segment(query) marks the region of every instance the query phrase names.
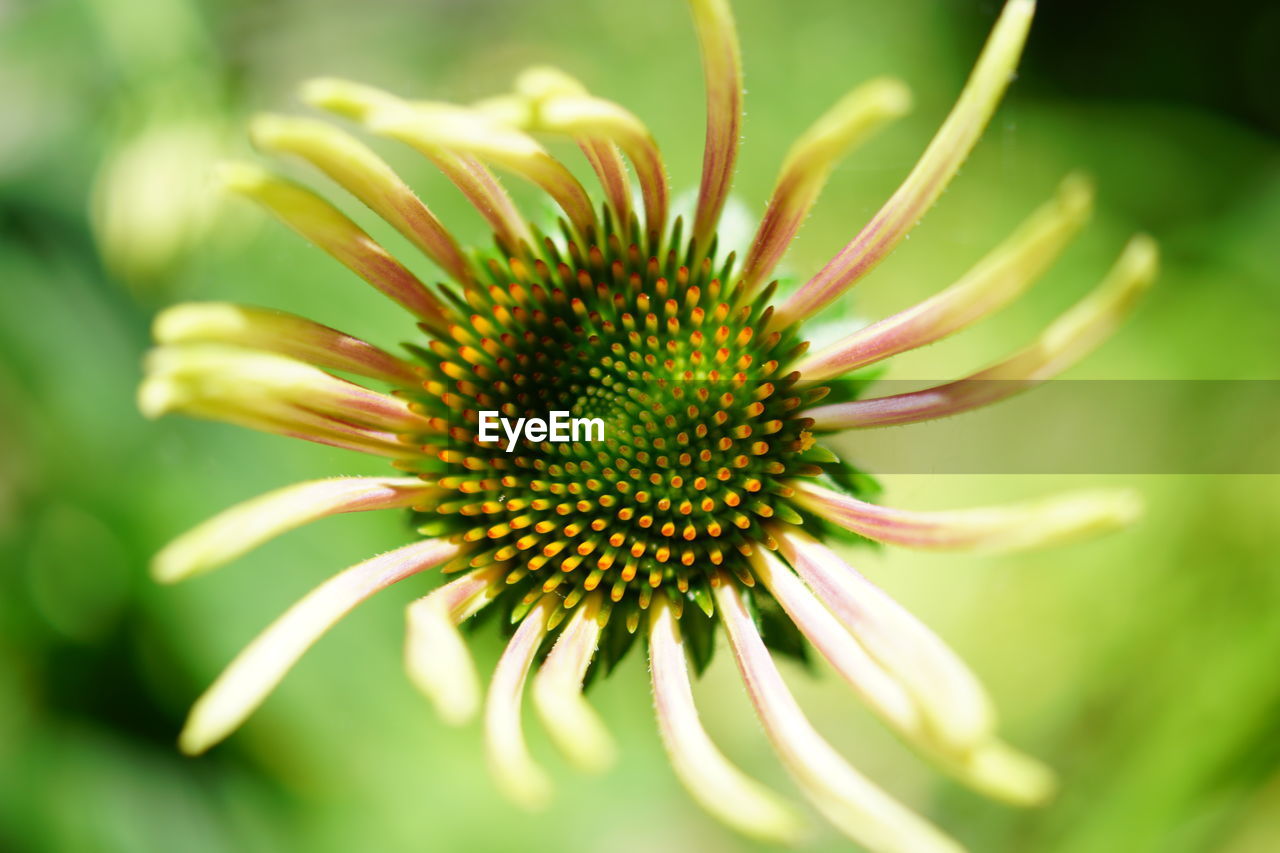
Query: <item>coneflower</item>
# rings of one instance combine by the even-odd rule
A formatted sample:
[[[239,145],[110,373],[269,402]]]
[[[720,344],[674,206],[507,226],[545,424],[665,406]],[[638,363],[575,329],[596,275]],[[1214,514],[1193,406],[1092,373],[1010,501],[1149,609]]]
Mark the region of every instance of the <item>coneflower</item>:
[[[249,645],[196,704],[179,743],[198,754],[235,730],[325,629],[380,588],[436,568],[448,581],[407,608],[408,674],[451,723],[483,713],[490,765],[503,792],[530,808],[546,802],[550,782],[527,750],[519,710],[531,670],[533,701],[553,740],[576,766],[598,771],[614,754],[610,736],[581,693],[588,678],[608,672],[640,636],[647,647],[659,729],[677,776],[704,808],[747,835],[790,842],[803,826],[792,807],[729,763],[700,724],[691,689],[722,627],[766,734],[805,795],[840,831],[873,851],[954,851],[958,844],[865,779],[815,731],[784,684],[770,652],[815,648],[894,732],[964,784],[1011,803],[1034,804],[1052,792],[1052,773],[999,740],[990,701],[974,676],[934,634],[847,564],[827,543],[840,536],[920,548],[997,550],[1036,546],[1114,527],[1134,517],[1137,503],[1127,492],[1072,495],[1033,505],[933,513],[889,509],[869,502],[868,478],[821,443],[825,433],[943,418],[1054,376],[1109,334],[1154,275],[1157,254],[1149,238],[1134,237],[1099,287],[1025,348],[973,376],[915,393],[863,399],[848,373],[958,331],[1016,298],[1052,261],[1088,217],[1092,192],[1077,176],[957,283],[921,304],[809,353],[801,324],[875,268],[933,204],[977,140],[1009,83],[1034,12],[1031,0],[1009,1],[953,110],[900,188],[837,256],[777,305],[772,274],[837,161],[853,145],[909,108],[906,86],[885,78],[860,86],[819,119],[791,149],[749,251],[741,261],[718,250],[717,232],[737,153],[743,94],[738,44],[726,0],[689,0],[703,56],[708,106],[706,146],[696,210],[689,223],[669,217],[667,173],[653,137],[636,116],[549,67],[520,74],[511,93],[466,107],[408,99],[352,83],[323,78],[303,87],[305,101],[419,150],[461,190],[494,230],[495,249],[466,251],[374,151],[337,126],[308,118],[259,117],[250,131],[259,150],[298,156],[324,172],[427,254],[449,280],[429,288],[337,209],[308,190],[249,164],[226,165],[221,178],[406,308],[423,334],[402,356],[291,314],[226,304],[184,304],[161,313],[139,401],[149,417],[175,410],[389,458],[401,476],[324,479],[288,487],[230,509],[173,542],[156,557],[156,577],[173,582],[221,565],[278,533],[334,513],[393,508],[413,511],[424,539],[344,570],[307,595]],[[498,608],[511,637],[484,695],[458,626],[485,608]],[[484,419],[543,418],[556,411],[603,425],[602,440],[527,432],[493,440]],[[547,234],[522,218],[490,166],[538,185],[564,213]],[[601,206],[534,135],[566,136],[581,148],[604,190]],[[333,373],[372,381],[375,391]]]

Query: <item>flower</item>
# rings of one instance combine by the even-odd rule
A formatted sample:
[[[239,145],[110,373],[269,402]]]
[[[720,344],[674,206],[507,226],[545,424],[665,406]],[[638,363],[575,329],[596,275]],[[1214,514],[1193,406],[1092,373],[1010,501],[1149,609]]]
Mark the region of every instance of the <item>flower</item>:
[[[526,747],[519,713],[529,674],[538,715],[567,758],[588,771],[609,765],[611,737],[582,694],[586,679],[609,670],[640,635],[647,640],[657,721],[675,772],[695,800],[738,831],[766,839],[794,841],[802,826],[793,807],[730,764],[700,725],[689,673],[705,666],[721,626],[768,737],[807,798],[844,834],[876,851],[945,851],[959,845],[866,780],[813,729],[781,678],[771,653],[815,648],[894,732],[964,784],[1011,803],[1036,804],[1054,788],[1051,771],[999,740],[992,705],[974,675],[933,633],[841,559],[828,543],[842,536],[919,548],[1007,550],[1037,546],[1112,528],[1133,519],[1137,502],[1128,492],[1069,495],[1033,505],[933,513],[889,509],[871,502],[870,480],[821,443],[831,431],[908,423],[960,413],[1045,380],[1077,360],[1113,329],[1154,276],[1156,252],[1149,238],[1135,236],[1100,286],[1024,349],[974,376],[918,392],[863,399],[848,373],[951,334],[1002,307],[1032,283],[1088,218],[1092,190],[1076,176],[960,281],[923,303],[810,353],[799,326],[882,261],[938,197],[976,142],[1011,78],[1034,12],[1031,0],[1009,0],[955,107],[901,187],[833,260],[777,305],[770,277],[837,161],[852,145],[909,108],[909,92],[898,80],[872,80],[839,102],[793,145],[745,260],[721,255],[716,233],[736,161],[743,96],[738,46],[726,0],[689,0],[704,60],[709,115],[703,171],[693,220],[670,222],[667,175],[655,141],[638,118],[558,71],[538,67],[519,76],[512,93],[467,107],[407,99],[354,83],[325,79],[304,86],[305,100],[418,150],[448,176],[491,225],[497,247],[469,253],[374,152],[335,125],[305,118],[260,117],[251,128],[259,150],[296,155],[323,171],[421,249],[450,280],[428,288],[346,216],[305,188],[243,162],[223,167],[223,184],[253,199],[414,315],[425,337],[403,357],[294,315],[227,304],[182,304],[160,314],[139,405],[151,417],[173,410],[386,457],[403,476],[326,479],[290,486],[231,509],[174,541],[155,560],[155,576],[171,582],[213,569],[282,531],[334,513],[409,507],[425,538],[344,570],[300,601],[244,650],[194,707],[179,742],[186,752],[200,753],[235,730],[325,629],[378,589],[435,568],[450,579],[407,607],[406,663],[411,678],[449,723],[483,714],[490,764],[500,787],[516,802],[536,808],[549,797],[549,781]],[[557,410],[607,424],[605,441],[521,439],[514,450],[479,438],[480,412],[517,420]],[[458,626],[484,608],[500,610],[511,637],[484,695]],[[521,217],[490,165],[538,185],[564,213],[556,233],[547,235]],[[579,145],[604,189],[599,212],[578,180],[533,135],[565,135]],[[333,375],[369,379],[381,392]],[[640,188],[633,200],[627,162]]]

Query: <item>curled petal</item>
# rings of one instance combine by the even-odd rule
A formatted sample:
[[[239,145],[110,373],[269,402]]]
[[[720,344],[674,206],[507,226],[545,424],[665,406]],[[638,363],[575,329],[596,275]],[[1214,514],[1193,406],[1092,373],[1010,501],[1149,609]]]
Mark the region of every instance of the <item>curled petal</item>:
[[[527,134],[489,118],[482,111],[446,104],[415,102],[410,105],[376,109],[369,115],[367,123],[372,132],[398,139],[429,155],[440,149],[474,155],[520,175],[542,188],[559,204],[580,234],[589,235],[596,219],[590,200],[584,188],[570,172]]]
[[[722,573],[713,588],[718,611],[725,625],[729,641],[748,692],[767,733],[785,764],[814,804],[839,830],[856,842],[877,853],[957,853],[963,848],[925,820],[882,791],[851,767],[810,724],[783,681],[746,608],[737,585]]]
[[[790,150],[780,172],[771,199],[744,264],[742,278],[747,292],[752,292],[767,279],[785,253],[813,205],[836,163],[851,149],[890,121],[905,114],[910,109],[911,95],[905,84],[894,78],[880,78],[864,84],[845,96],[800,137]]]
[[[546,635],[549,617],[560,601],[555,595],[547,595],[538,601],[520,623],[498,663],[493,676],[485,706],[485,736],[490,769],[500,790],[514,802],[530,810],[544,808],[550,800],[551,784],[546,772],[533,760],[526,744],[521,722],[521,706],[526,680],[536,654]]]
[[[261,150],[280,153],[291,153],[312,163],[394,227],[456,280],[464,283],[470,280],[469,266],[455,240],[426,206],[386,163],[369,148],[345,132],[324,122],[304,118],[264,115],[255,118],[249,128],[253,142]]]
[[[504,121],[526,130],[565,133],[577,142],[596,173],[610,205],[624,228],[631,221],[631,202],[628,175],[618,146],[605,134],[555,126],[542,120],[541,111],[547,99],[558,97],[582,97],[588,94],[584,86],[571,76],[555,68],[539,66],[524,70],[516,80],[516,95],[490,100],[487,105],[499,105],[499,113]]]
[[[751,557],[754,573],[766,586],[802,633],[877,715],[898,732],[909,738],[918,737],[921,730],[921,718],[911,695],[880,666],[832,614],[774,553],[758,548]]]
[[[221,740],[237,727],[265,698],[306,650],[328,629],[356,606],[377,591],[406,578],[439,565],[457,555],[459,546],[443,541],[429,540],[415,543],[355,565],[334,576],[300,600],[245,648],[194,705],[179,739],[180,749],[189,754],[198,754]]]
[[[398,431],[425,430],[429,423],[396,397],[375,392],[288,357],[218,344],[193,343],[158,347],[146,355],[147,376],[138,394],[142,414],[152,418],[176,409],[198,416],[234,421],[243,410],[257,410],[271,417],[297,411],[300,423],[308,423],[307,414],[331,419],[336,428],[340,422],[381,430]]]
[[[889,508],[859,500],[813,484],[796,482],[795,501],[821,517],[868,538],[892,544],[925,549],[969,549],[1004,552],[1047,546],[1102,533],[1131,523],[1141,514],[1141,499],[1130,490],[1101,490],[1062,495],[1041,501],[1019,505],[948,511],[915,511]]]
[[[912,694],[938,740],[950,751],[966,751],[989,740],[996,721],[990,699],[970,670],[941,640],[899,604],[848,565],[830,549],[797,528],[780,526],[774,531],[785,559],[860,644]]]
[[[1034,10],[1034,0],[1008,0],[955,106],[906,180],[867,225],[822,270],[784,302],[773,321],[778,329],[802,320],[823,308],[883,260],[928,210],[958,170],[983,131],[1009,83],[1022,50]]]
[[[450,725],[460,725],[473,719],[480,706],[480,686],[473,660],[456,625],[471,617],[495,598],[504,573],[496,566],[470,572],[410,604],[406,611],[405,665],[411,681],[434,704],[442,719]]]
[[[701,51],[707,95],[707,127],[703,166],[693,230],[694,242],[704,250],[714,234],[730,189],[740,140],[743,93],[741,58],[737,35],[728,0],[689,0]]]
[[[440,302],[430,294],[420,281],[356,224],[326,201],[306,188],[250,164],[226,162],[219,171],[219,180],[225,188],[258,202],[300,235],[330,255],[434,329],[444,328],[444,311]]]
[[[1089,217],[1092,206],[1092,187],[1084,177],[1073,175],[1064,180],[1056,197],[1036,211],[1011,237],[1001,244],[951,287],[907,310],[870,325],[807,357],[794,366],[807,381],[825,380],[933,342],[954,333],[996,311],[1017,297],[1046,270]]]
[[[434,148],[423,152],[433,163],[455,185],[486,220],[500,240],[512,249],[523,243],[532,243],[532,234],[509,195],[497,180],[475,156]],[[332,78],[321,78],[308,81],[302,88],[302,99],[312,105],[366,124],[374,112],[406,108],[408,102],[377,88]]]
[[[517,81],[517,89],[535,101],[528,119],[535,129],[605,140],[621,149],[635,168],[644,202],[648,231],[656,234],[664,228],[668,207],[668,178],[656,141],[646,126],[633,114],[613,102],[591,96],[579,86],[575,89],[559,71],[536,67],[524,73]],[[616,178],[601,174],[606,187]]]
[[[582,695],[583,680],[596,650],[603,623],[601,611],[602,595],[594,593],[576,607],[570,619],[534,680],[533,697],[538,714],[557,745],[574,764],[586,772],[601,772],[611,766],[616,757],[615,745],[601,719]]]
[[[1060,317],[1030,346],[990,367],[959,380],[920,391],[817,407],[805,413],[814,419],[814,430],[831,430],[889,426],[947,417],[1003,400],[1059,374],[1096,347],[1119,325],[1154,279],[1157,267],[1157,250],[1151,238],[1140,236],[1133,238],[1100,286]]]
[[[747,835],[776,843],[795,843],[803,828],[799,816],[775,794],[748,777],[726,759],[713,743],[702,726],[695,706],[680,629],[671,609],[663,597],[657,596],[650,607],[650,666],[657,718],[663,741],[676,774],[699,804],[722,821]]]
[[[570,132],[598,135],[609,140],[620,148],[634,166],[645,207],[647,229],[656,234],[664,227],[669,205],[667,173],[657,144],[647,128],[635,116],[613,103],[588,96],[557,96],[546,100],[539,114],[539,120],[544,126]]]
[[[321,518],[340,513],[407,507],[423,501],[432,489],[419,478],[349,477],[303,482],[274,491],[227,509],[171,542],[154,557],[151,575],[160,582],[170,583],[205,573],[236,558],[280,534]]]
[[[403,387],[416,387],[422,380],[412,364],[364,341],[298,316],[284,312],[229,303],[202,302],[178,304],[162,311],[153,323],[153,335],[157,343],[165,345],[196,343],[226,344],[278,354],[319,367],[352,373]]]

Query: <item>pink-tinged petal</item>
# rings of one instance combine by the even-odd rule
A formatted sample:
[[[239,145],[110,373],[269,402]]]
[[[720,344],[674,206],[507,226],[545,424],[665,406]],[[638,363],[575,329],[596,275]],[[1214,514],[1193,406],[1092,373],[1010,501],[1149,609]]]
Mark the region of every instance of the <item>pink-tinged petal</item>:
[[[304,482],[273,491],[227,509],[171,542],[156,555],[151,566],[153,577],[162,582],[171,583],[204,573],[227,563],[280,534],[324,517],[342,513],[408,507],[426,500],[432,493],[431,487],[418,478],[366,477],[350,477]]]
[[[435,706],[442,719],[450,725],[460,725],[473,719],[480,706],[480,684],[471,655],[456,625],[472,616],[494,599],[501,588],[505,572],[498,567],[487,567],[470,572],[410,604],[406,610],[405,666],[411,681]]]
[[[763,549],[756,549],[751,558],[754,574],[774,596],[795,625],[873,711],[893,729],[908,738],[918,737],[921,727],[921,717],[910,694],[871,657],[852,635],[775,554]]]
[[[560,601],[555,595],[547,595],[538,601],[520,623],[500,659],[494,672],[485,707],[485,734],[489,767],[500,790],[515,803],[527,809],[536,810],[546,807],[551,797],[551,782],[545,771],[532,758],[525,741],[521,720],[521,707],[526,680],[536,654],[546,635],[549,617]]]
[[[821,117],[793,145],[784,161],[769,204],[743,266],[742,279],[747,293],[752,292],[765,282],[785,253],[820,193],[836,163],[849,151],[890,121],[903,115],[909,110],[911,101],[910,91],[902,81],[890,78],[880,78],[864,84],[846,96]]]
[[[295,154],[313,164],[394,227],[457,281],[464,283],[470,281],[470,268],[456,241],[427,207],[384,161],[366,146],[345,132],[324,122],[304,118],[265,115],[254,118],[249,132],[256,147],[267,152]]]
[[[557,746],[578,767],[587,772],[602,772],[615,762],[616,750],[613,740],[600,717],[585,699],[582,692],[583,681],[597,647],[605,616],[602,611],[603,596],[597,591],[575,606],[572,615],[534,679],[533,698],[539,716]]]
[[[950,750],[966,751],[989,740],[994,730],[995,718],[992,703],[976,678],[963,662],[932,632],[894,600],[844,562],[836,553],[797,528],[779,526],[775,531],[783,556],[810,588],[873,657],[911,693],[939,741]]]
[[[819,311],[882,261],[930,208],[959,169],[987,125],[1012,78],[1033,16],[1035,0],[1009,0],[996,24],[971,75],[955,106],[906,180],[867,225],[823,269],[782,304],[771,325],[779,329],[798,322]]]
[[[179,739],[180,748],[189,755],[202,752],[224,738],[255,710],[308,648],[335,623],[375,592],[413,575],[440,565],[458,554],[460,548],[452,543],[428,540],[414,543],[355,565],[334,576],[300,600],[245,648],[194,705]]]
[[[531,93],[540,92],[531,119],[534,128],[606,140],[620,148],[635,168],[645,208],[647,230],[652,235],[660,234],[664,228],[669,204],[667,174],[657,143],[648,128],[634,115],[615,103],[588,95],[585,91],[573,93],[563,85],[555,87],[555,80],[547,75],[560,73],[551,69],[539,68],[523,74],[517,84],[522,90]]]
[[[226,344],[283,355],[318,367],[352,373],[403,387],[416,388],[422,380],[414,365],[362,340],[298,316],[284,312],[229,303],[201,302],[179,304],[161,311],[153,325],[153,335],[157,343],[164,345],[196,343]]]
[[[307,413],[331,420],[337,428],[342,423],[391,432],[428,431],[429,422],[397,397],[375,392],[334,376],[305,363],[284,356],[219,344],[192,343],[158,347],[147,354],[146,378],[140,391],[140,405],[145,416],[156,417],[174,410],[199,416],[234,420],[238,411],[260,411],[268,416],[284,416],[292,410],[298,412],[298,424],[308,424]]]
[[[500,117],[508,123],[526,130],[567,134],[577,142],[600,180],[605,196],[621,227],[625,228],[631,219],[631,201],[628,175],[621,151],[608,132],[601,133],[599,128],[581,128],[561,127],[546,121],[542,114],[548,101],[558,97],[578,98],[588,96],[586,88],[577,80],[559,69],[543,66],[525,69],[516,79],[516,95],[497,98],[475,105],[481,109],[488,109],[489,105],[498,104]]]
[[[300,185],[246,163],[224,163],[217,175],[223,188],[254,200],[307,240],[330,255],[435,330],[444,329],[444,308],[416,277],[357,225],[324,199]]]
[[[149,418],[168,411],[180,411],[188,416],[227,423],[259,431],[313,442],[332,447],[398,460],[406,460],[421,457],[421,451],[416,445],[404,442],[398,434],[350,424],[283,403],[264,400],[245,405],[223,401],[210,402],[187,395],[184,388],[162,379],[146,378],[139,390],[139,407]]]
[[[1102,284],[1080,302],[1060,317],[1031,345],[995,365],[957,381],[914,392],[816,407],[804,413],[814,419],[814,429],[823,431],[891,426],[947,417],[1006,399],[1053,377],[1067,369],[1105,340],[1130,312],[1156,276],[1158,252],[1152,239],[1141,236],[1133,238]]]
[[[540,187],[558,203],[581,236],[588,237],[592,232],[596,216],[586,191],[568,169],[548,153],[529,135],[494,120],[479,110],[439,103],[414,102],[410,104],[375,108],[367,117],[366,124],[372,132],[399,140],[430,156],[440,150],[472,155],[516,174]]]
[[[951,287],[907,310],[870,325],[805,358],[794,366],[805,380],[822,381],[933,342],[954,333],[1000,309],[1023,293],[1051,264],[1087,220],[1092,208],[1092,187],[1086,179],[1072,175],[1063,182],[1056,197],[1036,211],[1010,238],[996,248]]]
[[[752,620],[736,583],[722,573],[713,587],[716,603],[749,695],[778,754],[816,808],[849,838],[876,853],[955,853],[963,849],[934,826],[899,803],[852,768],[812,726],[789,691]]]
[[[1051,796],[1055,786],[1052,770],[994,738],[958,749],[938,739],[925,723],[912,695],[865,650],[855,637],[835,618],[831,612],[775,554],[759,549],[751,557],[755,575],[763,582],[804,635],[882,720],[916,750],[973,789],[1015,805],[1036,805]]]
[[[707,128],[702,173],[692,235],[697,246],[705,250],[714,234],[730,190],[738,151],[743,108],[742,68],[737,34],[728,0],[689,0],[701,52],[707,96]]]
[[[424,154],[455,185],[486,220],[499,239],[511,252],[521,245],[532,243],[532,233],[509,195],[488,169],[473,155],[434,149]],[[407,102],[387,92],[368,86],[330,78],[309,80],[302,88],[301,98],[309,104],[366,124],[374,110],[406,106]]]
[[[622,153],[617,144],[609,140],[582,138],[579,142],[579,146],[595,172],[599,180],[606,199],[620,227],[624,229],[631,218],[631,199],[628,173]]]
[[[657,719],[664,744],[676,775],[702,807],[728,825],[749,836],[776,843],[791,844],[799,840],[803,829],[799,815],[777,795],[750,778],[725,758],[702,727],[694,701],[679,624],[666,601],[659,595],[650,607],[650,667]]]
[[[869,539],[912,548],[1006,552],[1047,546],[1095,535],[1132,523],[1141,513],[1142,503],[1137,494],[1127,490],[1102,490],[1060,495],[1049,499],[1019,505],[944,511],[919,511],[896,509],[873,504],[809,483],[796,482],[794,500],[817,515]]]

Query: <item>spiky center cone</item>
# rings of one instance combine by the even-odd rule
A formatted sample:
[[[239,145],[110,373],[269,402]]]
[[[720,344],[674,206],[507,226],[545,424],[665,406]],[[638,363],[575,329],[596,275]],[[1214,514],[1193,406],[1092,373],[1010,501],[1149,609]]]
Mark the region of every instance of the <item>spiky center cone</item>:
[[[828,389],[801,385],[787,365],[806,348],[792,330],[765,332],[771,288],[751,298],[729,284],[734,258],[697,257],[677,226],[661,240],[642,240],[634,226],[625,239],[604,217],[594,240],[541,238],[538,247],[517,257],[495,253],[479,262],[474,280],[455,301],[448,335],[415,350],[425,367],[422,387],[400,391],[430,420],[436,432],[412,437],[423,448],[422,458],[400,463],[439,487],[439,501],[420,509],[424,534],[458,536],[477,545],[470,566],[504,565],[512,587],[505,597],[516,619],[544,592],[556,590],[569,611],[591,590],[602,587],[631,629],[659,589],[680,608],[687,599],[711,614],[710,578],[720,566],[753,585],[747,554],[768,539],[761,520],[773,517],[799,523],[804,513],[790,502],[789,479],[820,475],[834,457],[814,444],[809,420],[796,414]],[[480,441],[481,412],[497,412],[510,423],[559,411],[604,421],[604,440],[542,441],[521,438],[512,451],[501,428],[499,441]]]

